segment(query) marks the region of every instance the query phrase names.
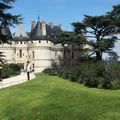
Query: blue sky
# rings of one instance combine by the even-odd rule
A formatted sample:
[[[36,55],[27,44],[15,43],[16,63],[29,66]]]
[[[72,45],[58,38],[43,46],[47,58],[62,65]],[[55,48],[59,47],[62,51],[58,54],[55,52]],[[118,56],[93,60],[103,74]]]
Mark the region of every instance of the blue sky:
[[[25,31],[30,31],[31,25],[31,21],[33,20],[37,21],[38,20],[38,16],[40,16],[41,21],[46,21],[44,22],[48,23],[52,21],[56,25],[60,23],[63,25],[63,29],[66,30],[70,30],[72,29],[70,24],[73,22],[81,21],[86,13],[86,15],[101,15],[108,11],[110,11],[112,10],[112,6],[115,5],[120,4],[120,0],[16,0],[16,1],[13,5],[14,8],[11,11],[11,13],[16,14],[21,14],[24,18],[24,24],[23,24]],[[17,30],[15,28],[13,29],[12,27],[12,31],[13,31]]]

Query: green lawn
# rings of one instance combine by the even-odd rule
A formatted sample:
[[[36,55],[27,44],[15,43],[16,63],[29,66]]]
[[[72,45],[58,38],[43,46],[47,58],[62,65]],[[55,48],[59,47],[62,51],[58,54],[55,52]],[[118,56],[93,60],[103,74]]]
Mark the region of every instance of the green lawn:
[[[15,86],[9,88],[1,89],[0,92],[0,120],[120,120],[120,90],[106,90],[91,88],[83,87],[85,86],[75,83],[71,82],[55,76],[50,76],[43,74],[39,74],[35,80],[26,82],[26,83]]]

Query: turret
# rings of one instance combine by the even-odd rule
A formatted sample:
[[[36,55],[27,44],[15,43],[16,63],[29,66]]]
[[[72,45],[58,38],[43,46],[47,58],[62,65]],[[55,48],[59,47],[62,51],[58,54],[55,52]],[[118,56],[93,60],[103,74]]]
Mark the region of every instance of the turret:
[[[40,26],[40,22],[39,20],[32,31],[31,30],[30,37],[33,39],[38,39],[42,36],[42,32],[40,27],[41,25]]]

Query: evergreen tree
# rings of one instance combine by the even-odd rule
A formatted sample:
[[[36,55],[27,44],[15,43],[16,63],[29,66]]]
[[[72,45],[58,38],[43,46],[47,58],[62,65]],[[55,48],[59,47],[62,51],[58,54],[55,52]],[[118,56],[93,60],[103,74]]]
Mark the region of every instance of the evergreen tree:
[[[4,35],[2,29],[3,31],[3,26],[6,27],[10,26],[14,26],[14,24],[18,24],[21,23],[22,19],[20,15],[14,15],[8,12],[8,10],[12,9],[13,8],[12,4],[16,1],[14,0],[0,0],[0,25],[1,23],[0,30],[0,41],[3,42],[8,42],[6,41],[10,38],[8,37],[10,36]]]
[[[62,43],[63,45],[66,44],[75,44],[79,45],[84,43],[86,40],[86,39],[83,35],[77,34],[74,32],[65,31],[61,32],[59,36],[59,40],[58,43]]]
[[[87,33],[87,34],[86,38],[87,36],[91,41],[87,43],[90,44],[93,48],[93,53],[91,54],[96,54],[96,60],[102,60],[102,56],[103,52],[108,52],[108,53],[112,51],[112,49],[114,46],[114,44],[117,39],[115,35],[116,34],[119,32],[120,28],[120,14],[119,9],[120,11],[120,5],[118,5],[113,7],[113,11],[110,12],[104,15],[98,16],[93,16],[85,15],[85,17],[83,21],[82,22],[78,22],[72,23],[73,27],[74,27],[74,31],[78,34],[81,34],[85,29]]]

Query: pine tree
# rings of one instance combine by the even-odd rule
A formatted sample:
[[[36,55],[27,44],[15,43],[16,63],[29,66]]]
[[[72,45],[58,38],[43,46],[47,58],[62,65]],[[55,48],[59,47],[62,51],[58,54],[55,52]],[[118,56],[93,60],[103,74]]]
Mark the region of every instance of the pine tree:
[[[14,15],[8,12],[8,10],[12,9],[13,8],[12,4],[16,1],[14,0],[0,0],[0,25],[1,23],[0,30],[0,41],[5,43],[5,41],[6,43],[9,38],[9,36],[4,35],[2,32],[3,25],[5,27],[11,26],[15,26],[13,25],[18,24],[22,22],[22,19],[21,15]]]

